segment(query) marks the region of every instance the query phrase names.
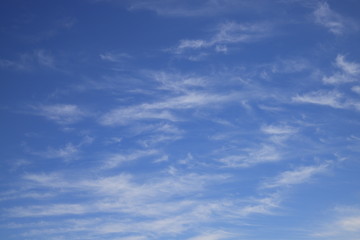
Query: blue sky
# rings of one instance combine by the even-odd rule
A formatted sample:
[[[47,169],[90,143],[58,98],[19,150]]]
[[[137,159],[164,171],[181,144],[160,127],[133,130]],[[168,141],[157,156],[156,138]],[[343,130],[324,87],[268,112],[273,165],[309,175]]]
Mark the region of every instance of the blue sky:
[[[77,0],[73,1],[15,0],[2,2],[0,21],[1,116],[0,233],[2,239],[53,240],[272,240],[359,240],[360,231],[360,15],[360,3],[356,0],[329,1],[309,0],[207,0],[185,1],[169,0]]]

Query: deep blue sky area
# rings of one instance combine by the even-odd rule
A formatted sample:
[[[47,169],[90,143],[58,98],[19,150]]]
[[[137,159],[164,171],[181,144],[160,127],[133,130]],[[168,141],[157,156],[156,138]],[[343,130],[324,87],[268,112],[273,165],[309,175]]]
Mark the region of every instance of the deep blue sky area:
[[[0,10],[0,136],[0,238],[10,240],[269,240],[359,240],[360,232],[360,18],[360,3],[356,0],[195,0],[77,0],[73,1],[14,0],[2,2]]]

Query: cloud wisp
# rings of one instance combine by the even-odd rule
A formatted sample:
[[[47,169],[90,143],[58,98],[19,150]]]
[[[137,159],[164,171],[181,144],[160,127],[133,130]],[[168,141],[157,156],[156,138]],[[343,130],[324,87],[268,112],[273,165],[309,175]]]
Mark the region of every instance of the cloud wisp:
[[[4,59],[0,59],[0,67],[4,68],[17,70],[22,71],[27,71],[32,70],[36,67],[43,67],[53,69],[55,69],[56,63],[55,65],[56,62],[54,57],[50,52],[43,49],[38,49],[40,50],[35,50],[31,53],[25,53],[20,55],[18,59],[14,60]]]
[[[318,90],[320,91],[316,91],[301,95],[298,95],[292,98],[293,102],[306,103],[328,106],[335,108],[345,108],[346,106],[344,103],[343,98],[343,94],[337,91],[332,91]]]
[[[208,195],[210,189],[214,185],[223,184],[229,181],[229,176],[219,174],[213,175],[191,173],[187,174],[177,173],[148,179],[141,183],[130,174],[123,174],[98,178],[67,179],[63,174],[53,174],[26,174],[23,179],[27,181],[28,191],[54,192],[58,197],[64,194],[68,196],[73,195],[88,196],[87,201],[74,201],[67,203],[54,203],[16,207],[6,210],[7,214],[13,218],[21,218],[26,217],[35,219],[41,217],[62,216],[63,220],[55,224],[50,221],[44,226],[33,226],[31,230],[23,232],[30,236],[58,234],[65,229],[70,234],[79,230],[76,226],[80,226],[89,234],[103,234],[116,233],[129,234],[140,231],[144,234],[161,237],[179,235],[186,233],[199,234],[196,229],[199,224],[204,224],[236,218],[243,218],[253,214],[270,214],[273,209],[278,207],[279,200],[276,195],[263,198],[255,198],[239,201],[230,200],[226,196]],[[111,217],[115,213],[122,214],[122,219]],[[94,219],[86,216],[96,213],[98,217]],[[211,237],[221,237],[214,233],[205,235]],[[73,218],[75,225],[68,225]],[[98,225],[94,229],[93,224]]]
[[[173,111],[178,111],[197,108],[206,107],[210,107],[216,105],[221,104],[232,101],[237,97],[235,93],[226,95],[202,93],[196,92],[190,92],[179,96],[171,97],[162,101],[159,101],[151,103],[146,103],[129,107],[115,109],[103,115],[100,120],[100,123],[104,125],[125,125],[134,121],[144,120],[151,119],[158,119],[172,121],[172,122],[181,121],[182,119],[178,117],[177,118]]]
[[[254,166],[260,164],[277,162],[283,160],[280,152],[275,146],[267,144],[263,144],[262,146],[254,148],[245,149],[243,154],[232,155],[221,158],[216,161],[223,163],[224,167],[231,168],[246,168]]]
[[[34,114],[41,116],[42,116],[59,124],[63,125],[67,125],[76,123],[80,121],[89,114],[87,114],[87,113],[78,106],[73,104],[58,104],[46,105],[40,104],[42,105],[36,105],[32,106],[33,111],[34,109]]]
[[[354,23],[332,10],[327,2],[320,2],[318,5],[317,9],[313,12],[314,18],[316,23],[328,29],[328,31],[336,35],[341,35],[345,33],[351,29],[354,29]]]
[[[300,184],[304,183],[308,181],[315,175],[326,172],[328,168],[328,165],[324,164],[323,165],[299,167],[299,168],[281,173],[280,175],[274,178],[274,179],[267,182],[263,183],[262,187],[265,188],[269,188],[288,187],[292,185]]]
[[[261,23],[246,23],[228,22],[217,25],[215,33],[207,39],[185,39],[181,40],[179,44],[174,48],[170,50],[176,54],[182,54],[188,51],[201,50],[212,49],[216,52],[227,53],[228,49],[227,45],[232,45],[240,43],[246,43],[255,42],[270,36],[272,33],[273,27],[271,24]]]
[[[344,55],[343,55],[338,54],[336,58],[335,65],[340,71],[335,72],[334,74],[328,77],[327,76],[323,77],[323,82],[326,84],[335,84],[335,85],[352,82],[358,81],[360,74],[360,64],[355,62],[351,62],[346,60]]]
[[[215,1],[209,0],[195,2],[187,0],[181,1],[172,0],[168,1],[144,0],[137,0],[133,1],[130,1],[128,9],[131,11],[143,9],[149,10],[154,12],[161,16],[174,17],[206,17],[220,15],[233,12],[236,10],[238,11],[251,10],[256,9],[263,8],[263,1],[255,1],[257,2],[246,0],[239,1],[229,0],[219,0]]]
[[[360,209],[356,206],[339,206],[331,211],[334,215],[323,221],[322,224],[317,224],[321,226],[312,232],[309,236],[319,239],[356,239],[360,232]]]

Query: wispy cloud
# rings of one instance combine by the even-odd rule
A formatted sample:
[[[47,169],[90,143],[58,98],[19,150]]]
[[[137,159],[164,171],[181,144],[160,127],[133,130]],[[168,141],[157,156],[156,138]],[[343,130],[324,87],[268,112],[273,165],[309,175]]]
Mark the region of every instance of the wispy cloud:
[[[360,232],[360,216],[354,216],[350,217],[347,217],[342,219],[337,222],[339,226],[343,229],[347,231],[356,232]]]
[[[296,137],[296,136],[299,131],[299,129],[288,125],[286,124],[274,124],[272,125],[263,125],[260,130],[268,136],[268,141],[272,143],[276,146],[286,146],[286,140],[287,140],[291,137]]]
[[[159,119],[171,121],[179,121],[173,114],[166,110],[150,109],[146,109],[142,106],[135,106],[131,108],[124,108],[112,110],[101,117],[100,123],[104,125],[126,125],[134,121],[154,119]]]
[[[316,91],[301,95],[298,95],[292,98],[294,102],[311,104],[327,106],[334,108],[341,109],[360,110],[360,103],[358,100],[350,98],[336,90],[328,91],[322,90],[318,90],[320,91]]]
[[[123,62],[132,58],[129,54],[125,53],[111,52],[104,52],[106,53],[101,53],[99,56],[101,60],[112,62],[119,63]]]
[[[63,125],[71,124],[75,123],[81,120],[86,116],[88,115],[87,113],[78,106],[73,104],[55,104],[51,105],[36,105],[32,106],[32,110],[33,109],[35,114],[42,116],[59,124],[65,124]]]
[[[170,212],[176,213],[180,210],[196,203],[195,199],[191,200],[182,199],[197,192],[203,192],[207,186],[219,182],[226,181],[227,176],[218,174],[214,175],[186,174],[178,174],[159,177],[155,177],[143,183],[138,183],[131,174],[122,174],[114,176],[109,176],[96,179],[67,179],[63,176],[58,174],[28,174],[23,176],[34,189],[39,189],[39,187],[48,192],[56,192],[59,194],[75,194],[81,192],[94,200],[86,204],[79,204],[75,203],[67,204],[54,204],[43,206],[18,207],[9,210],[9,214],[19,217],[26,216],[48,216],[57,215],[80,214],[91,212],[122,212],[132,214],[147,216],[162,216],[166,215]],[[141,207],[146,203],[147,208]],[[176,196],[181,197],[178,202]],[[121,201],[117,198],[121,195]],[[59,193],[57,189],[63,190]],[[69,204],[69,208],[65,207]]]
[[[295,134],[298,130],[295,128],[290,126],[284,125],[265,125],[261,127],[261,129],[264,133],[272,135],[273,134],[278,135],[282,135]]]
[[[158,71],[156,72],[146,72],[145,74],[151,76],[153,80],[154,80],[159,84],[158,89],[163,90],[167,90],[175,93],[188,92],[205,88],[209,85],[209,81],[206,77],[197,76],[185,75],[177,73],[171,73],[163,71]]]
[[[0,67],[18,70],[31,70],[35,67],[39,67],[55,68],[55,58],[50,52],[43,49],[38,49],[40,50],[35,50],[31,53],[29,53],[21,54],[18,59],[14,60],[4,59],[0,59]]]
[[[136,121],[150,119],[161,119],[171,121],[179,121],[180,119],[174,115],[172,111],[177,110],[181,110],[192,109],[202,107],[207,107],[214,106],[228,102],[235,99],[237,95],[233,93],[225,95],[217,94],[212,94],[196,92],[191,92],[178,96],[169,98],[164,100],[151,103],[146,103],[129,107],[121,108],[112,110],[104,115],[100,118],[100,123],[104,125],[116,125],[127,124],[133,121]]]
[[[79,152],[79,148],[71,143],[69,143],[64,146],[64,147],[56,149],[52,148],[50,148],[46,151],[44,152],[38,153],[39,155],[45,158],[59,158],[67,160],[74,159]]]
[[[323,239],[357,239],[360,233],[360,210],[358,207],[348,206],[337,207],[333,211],[335,215],[327,219],[323,222],[321,227],[313,232],[310,236]]]
[[[346,73],[350,74],[351,75],[355,75],[360,74],[360,64],[358,63],[353,62],[349,62],[345,60],[345,56],[341,55],[338,55],[336,59],[336,65],[340,68]]]
[[[353,86],[351,89],[352,91],[358,94],[360,94],[360,86]]]
[[[175,125],[168,123],[163,122],[158,124],[148,124],[150,123],[136,124],[130,128],[133,135],[142,137],[137,142],[147,148],[151,148],[160,143],[164,143],[168,144],[183,137],[184,131]]]
[[[303,72],[303,71],[311,69],[311,65],[310,65],[309,61],[303,58],[286,58],[284,59],[280,59],[276,61],[272,64],[270,64],[270,69],[272,73],[292,73]]]
[[[354,29],[354,23],[332,10],[327,2],[319,2],[318,6],[314,12],[313,12],[315,20],[316,23],[323,26],[328,29],[331,33],[338,35],[342,35],[350,29]]]
[[[236,155],[232,155],[221,158],[217,160],[221,163],[226,167],[237,168],[244,168],[254,166],[258,164],[276,162],[282,160],[282,157],[280,151],[274,146],[268,144],[264,144],[261,146],[256,148],[246,149],[243,150],[242,153]]]
[[[282,173],[274,179],[264,183],[261,187],[268,188],[287,187],[292,185],[301,184],[306,182],[310,180],[314,175],[326,172],[328,169],[328,165],[326,164],[322,164],[324,165],[312,166],[300,167],[296,169],[290,171],[286,171]]]
[[[262,8],[263,6],[262,1],[255,1],[258,3],[254,5],[254,1],[244,0],[240,1],[228,0],[220,0],[214,1],[210,0],[200,1],[195,3],[192,1],[187,0],[181,1],[172,0],[168,1],[144,0],[137,0],[133,1],[129,1],[129,10],[147,9],[148,10],[153,11],[160,15],[164,16],[181,17],[188,17],[211,16],[218,15],[231,12],[235,10],[240,11],[246,9],[248,10]]]
[[[66,161],[68,161],[76,159],[79,157],[79,153],[81,152],[81,148],[84,146],[92,144],[94,140],[94,138],[87,136],[85,136],[80,143],[76,144],[74,144],[70,142],[60,147],[56,148],[52,147],[48,147],[47,150],[43,151],[34,151],[30,150],[29,152],[30,154],[38,156],[49,159],[62,159]]]
[[[272,31],[273,27],[271,24],[261,23],[247,23],[225,22],[217,26],[214,34],[210,38],[206,39],[195,39],[189,40],[187,39],[181,40],[179,44],[172,50],[174,53],[181,54],[187,50],[197,50],[210,48],[214,48],[215,52],[227,53],[228,51],[227,44],[245,43],[257,41],[269,36]]]
[[[343,97],[343,96],[340,92],[336,91],[331,91],[319,90],[302,95],[298,95],[292,98],[293,102],[306,103],[321,105],[328,106],[335,108],[344,108]]]
[[[55,205],[46,206],[46,207],[42,205],[29,207],[28,208],[20,207],[16,207],[10,210],[9,211],[10,216],[21,217],[32,217],[37,216],[35,217],[49,216],[66,215],[70,214],[72,215],[83,214],[90,211],[86,208],[87,207],[80,204],[53,204]]]
[[[54,222],[50,219],[45,224],[33,225],[30,231],[26,226],[18,226],[29,236],[56,234],[65,231],[69,234],[76,233],[80,228],[88,234],[105,234],[114,233],[131,234],[135,232],[140,232],[146,236],[156,236],[161,237],[172,236],[186,233],[196,239],[225,239],[236,235],[222,231],[200,232],[198,227],[202,224],[213,223],[220,221],[230,221],[235,218],[245,218],[254,214],[272,214],[274,209],[279,207],[281,197],[277,194],[273,194],[263,197],[258,197],[237,200],[228,198],[214,193],[219,188],[212,188],[231,180],[229,176],[221,174],[208,174],[184,173],[177,171],[171,171],[171,173],[154,176],[141,181],[133,175],[127,174],[121,174],[112,176],[92,177],[69,177],[61,173],[45,174],[28,174],[23,177],[26,182],[22,191],[49,193],[57,195],[76,196],[80,195],[89,199],[85,202],[76,200],[66,203],[53,203],[49,202],[44,204],[13,207],[5,211],[7,215],[14,218],[31,217],[36,222],[38,217],[55,216],[62,216],[63,220]],[[108,213],[121,213],[124,217],[120,219],[111,217]],[[97,213],[97,218],[88,217],[89,213]]]
[[[118,166],[126,162],[133,161],[137,160],[138,159],[155,155],[159,154],[160,153],[156,150],[152,149],[148,150],[142,150],[136,151],[132,153],[127,155],[125,154],[114,154],[107,159],[104,164],[104,168],[113,168]]]
[[[193,237],[186,239],[188,240],[223,240],[228,239],[234,237],[234,234],[229,233],[224,231],[214,231],[216,232],[204,233],[203,234]]]
[[[350,82],[358,81],[358,77],[360,76],[360,64],[355,62],[350,62],[346,60],[344,55],[337,55],[335,64],[337,68],[341,70],[336,72],[332,75],[328,77],[323,77],[323,82],[327,84],[338,84]]]

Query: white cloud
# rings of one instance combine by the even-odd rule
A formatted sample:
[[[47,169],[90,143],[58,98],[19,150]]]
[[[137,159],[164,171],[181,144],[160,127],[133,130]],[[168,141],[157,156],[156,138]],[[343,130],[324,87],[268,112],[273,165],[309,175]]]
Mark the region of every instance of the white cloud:
[[[153,178],[143,183],[139,183],[134,179],[132,175],[124,174],[94,179],[68,179],[61,175],[57,174],[48,175],[44,174],[28,174],[23,177],[27,182],[28,191],[36,191],[41,190],[41,192],[63,194],[71,195],[80,193],[84,196],[88,196],[92,201],[80,204],[76,203],[35,206],[17,207],[8,210],[9,214],[15,217],[35,216],[49,216],[75,214],[83,214],[95,212],[120,212],[151,217],[164,216],[170,214],[178,214],[183,210],[195,205],[197,201],[191,197],[195,193],[199,193],[204,192],[206,187],[217,182],[225,182],[228,176],[222,175],[177,174]]]
[[[11,171],[14,171],[18,169],[26,166],[32,164],[32,162],[28,160],[22,159],[18,159],[11,162],[12,168],[11,166]]]
[[[287,139],[288,139],[293,136],[298,132],[298,129],[294,127],[289,126],[284,124],[280,124],[278,125],[264,125],[261,127],[261,131],[269,136],[268,140],[276,145],[281,146],[285,144]]]
[[[216,45],[215,48],[216,53],[217,52],[226,53],[228,52],[228,49],[226,45]]]
[[[332,33],[338,35],[340,35],[344,33],[348,26],[348,23],[346,19],[331,9],[330,8],[327,2],[320,2],[316,10],[314,12],[315,21],[316,23],[325,27]]]
[[[161,122],[163,123],[155,124],[151,124],[147,123],[141,124],[137,124],[131,128],[131,132],[135,132],[133,134],[137,136],[142,135],[141,139],[137,141],[139,143],[147,148],[155,147],[154,146],[154,145],[165,142],[168,143],[182,138],[184,133],[185,132],[181,129],[172,124]]]
[[[232,155],[221,158],[216,161],[218,161],[222,163],[225,167],[238,168],[244,168],[253,166],[258,164],[265,163],[276,162],[282,160],[281,154],[278,149],[273,146],[267,144],[263,144],[263,145],[257,148],[255,148],[247,149],[243,150],[244,154]]]
[[[343,73],[337,72],[332,75],[328,77],[326,76],[322,77],[324,78],[322,79],[325,84],[339,84],[343,83],[352,82],[356,80],[356,79],[351,76],[348,75]]]
[[[101,60],[112,62],[123,62],[124,60],[128,60],[132,58],[129,54],[123,53],[110,52],[106,52],[99,55],[99,56]]]
[[[248,24],[241,23],[241,24],[234,22],[225,22],[227,23],[220,24],[217,28],[218,32],[214,35],[211,41],[210,40],[211,45],[220,44],[232,43],[247,42],[255,41],[263,38],[269,34],[272,28],[271,24],[259,23],[246,23]]]
[[[230,237],[234,237],[233,234],[223,231],[214,231],[216,232],[204,233],[203,234],[193,237],[186,239],[188,240],[220,240],[229,239]]]
[[[350,82],[358,81],[360,74],[360,65],[359,63],[351,62],[345,60],[345,56],[338,54],[336,58],[336,62],[335,62],[337,69],[338,67],[341,71],[340,72],[336,72],[332,75],[328,77],[323,77],[323,82],[327,84],[338,84]]]
[[[142,105],[144,109],[189,109],[193,108],[219,104],[230,101],[235,99],[237,94],[232,93],[228,94],[214,94],[194,92],[189,92],[189,93],[176,97],[170,98],[165,101],[148,104],[144,104]]]
[[[85,136],[79,143],[75,145],[71,142],[57,148],[52,147],[48,147],[47,150],[43,151],[35,151],[29,150],[29,153],[46,158],[52,159],[55,158],[60,158],[67,161],[70,160],[76,159],[81,151],[81,147],[92,144],[94,140],[94,138],[87,136]]]
[[[146,109],[142,106],[133,106],[135,107],[124,108],[111,110],[111,111],[103,115],[100,119],[100,123],[104,125],[125,125],[133,122],[134,121],[144,120],[151,119],[159,119],[171,121],[179,121],[173,114],[166,110],[162,111],[157,109]]]
[[[240,11],[250,10],[263,7],[261,3],[263,1],[256,1],[255,5],[254,1],[244,0],[240,1],[228,0],[207,0],[195,2],[187,0],[180,1],[172,0],[167,1],[147,0],[133,0],[129,2],[129,9],[132,10],[145,9],[156,12],[158,15],[178,17],[187,17],[210,16],[217,15],[226,13],[231,12],[235,10]]]
[[[286,186],[289,186],[297,184],[301,184],[310,180],[313,176],[317,174],[326,172],[328,168],[328,165],[324,164],[325,165],[300,167],[296,169],[290,171],[286,171],[282,173],[278,176],[272,180],[267,182],[262,185],[265,188],[274,188]]]
[[[285,125],[266,125],[261,127],[261,131],[262,131],[267,134],[274,135],[290,135],[294,134],[298,131],[296,128]]]
[[[35,114],[42,116],[48,119],[56,122],[59,124],[65,124],[63,125],[71,124],[75,123],[81,120],[86,116],[88,115],[85,111],[81,110],[79,106],[71,104],[55,104],[53,105],[41,105],[33,106],[31,107],[35,110]]]
[[[269,24],[261,23],[245,23],[227,22],[216,26],[216,32],[210,38],[205,40],[201,39],[193,40],[181,40],[177,47],[173,51],[178,54],[182,53],[188,49],[200,49],[214,47],[215,52],[220,52],[227,53],[228,51],[227,44],[231,44],[252,42],[257,41],[269,36],[273,27]]]
[[[43,49],[38,49],[40,50],[36,50],[32,51],[34,52],[21,54],[18,59],[14,60],[4,59],[0,59],[0,67],[13,69],[20,70],[30,70],[37,66],[39,66],[51,68],[55,68],[55,59],[53,55],[47,51]]]
[[[174,110],[180,110],[191,109],[200,107],[204,107],[215,106],[236,99],[237,95],[233,93],[224,95],[203,93],[195,92],[189,92],[179,96],[169,98],[164,100],[151,103],[146,103],[125,108],[121,108],[112,110],[101,117],[100,123],[104,125],[116,125],[127,124],[136,121],[150,119],[161,119],[171,121],[176,121],[180,120],[169,111]]]
[[[345,96],[341,93],[335,90],[331,91],[318,90],[320,91],[316,91],[301,95],[298,95],[292,98],[293,102],[321,105],[327,106],[340,109],[349,109],[360,110],[360,102],[356,100],[349,98]]]
[[[273,209],[274,209],[278,208],[281,201],[281,197],[278,193],[274,193],[270,195],[262,198],[252,199],[251,198],[251,203],[243,207],[238,210],[234,210],[234,213],[239,215],[242,216],[246,216],[254,214],[262,214],[266,215],[268,214],[272,214]]]
[[[360,94],[360,86],[353,86],[351,89],[352,91],[358,94]]]
[[[206,87],[209,83],[208,79],[204,78],[205,77],[200,77],[188,75],[184,75],[177,73],[170,73],[162,71],[158,72],[147,72],[144,74],[150,75],[156,82],[160,84],[159,88],[157,89],[171,91],[176,93],[187,92],[198,89],[202,89]]]
[[[105,141],[105,143],[106,145],[117,144],[121,143],[123,140],[123,138],[117,137],[111,137],[109,138]]]
[[[335,215],[325,220],[319,230],[314,231],[311,235],[313,237],[328,239],[352,239],[357,240],[360,233],[360,209],[356,207],[339,207],[335,209]]]
[[[157,94],[151,93],[151,95],[165,96],[159,100],[136,105],[113,109],[107,113],[103,114],[99,120],[102,125],[125,125],[136,121],[153,120],[158,120],[177,121],[181,120],[174,114],[174,110],[191,109],[198,107],[215,106],[232,100],[237,95],[233,93],[227,94],[214,94],[204,90],[208,83],[207,78],[188,75],[184,75],[176,73],[171,73],[160,71],[145,71],[144,74],[157,84],[154,89]],[[164,94],[163,90],[168,92]]]
[[[249,214],[269,214],[271,208],[276,208],[278,204],[274,202],[274,197],[260,199],[252,199],[250,205],[243,207],[239,206],[234,202],[223,201],[205,202],[204,201],[187,204],[177,212],[172,212],[164,216],[156,218],[149,217],[145,218],[129,219],[126,215],[121,219],[100,215],[95,218],[91,217],[73,219],[61,220],[24,224],[15,227],[31,229],[24,233],[28,236],[32,236],[64,233],[71,234],[72,232],[85,231],[84,233],[92,235],[121,233],[122,234],[131,234],[129,237],[138,237],[141,239],[146,236],[151,236],[157,238],[178,236],[185,233],[193,235],[199,234],[189,239],[224,239],[232,238],[240,235],[224,231],[204,230],[198,227],[203,223],[209,223],[213,224],[216,222],[247,216]],[[169,205],[163,204],[156,206],[151,205],[150,207],[156,207],[156,210],[163,210]],[[133,236],[132,234],[140,232],[144,236]],[[177,202],[172,205],[184,205],[181,203]],[[59,210],[63,206],[57,206]],[[56,212],[55,209],[49,212]],[[76,215],[76,211],[75,213],[71,215]]]
[[[275,62],[276,63],[270,64],[271,72],[274,73],[292,73],[301,72],[311,68],[311,66],[309,62],[305,59],[301,58],[290,58],[286,59],[280,59]]]
[[[49,158],[61,158],[66,160],[70,160],[76,157],[76,156],[79,152],[79,147],[72,144],[73,143],[69,143],[62,147],[57,149],[51,148],[50,147],[47,151],[38,153],[38,155],[41,155],[42,157]]]
[[[143,236],[163,237],[178,236],[185,233],[189,236],[189,232],[194,239],[226,239],[236,236],[224,231],[200,231],[202,224],[214,224],[218,222],[232,222],[233,219],[244,218],[254,214],[273,214],[273,210],[279,207],[281,197],[278,193],[259,198],[233,199],[217,194],[219,184],[225,184],[231,179],[228,175],[211,174],[182,173],[178,171],[172,171],[172,173],[159,175],[141,180],[130,174],[121,174],[112,176],[94,177],[87,178],[75,176],[69,177],[62,174],[28,174],[23,177],[26,181],[25,190],[47,193],[54,193],[59,196],[55,199],[60,199],[59,195],[86,197],[86,201],[73,200],[67,203],[31,205],[10,208],[4,212],[9,216],[17,218],[28,217],[32,218],[32,227],[18,226],[29,236],[46,236],[50,234],[56,235],[65,232],[70,235],[82,230],[87,234],[108,234],[113,233],[132,234],[141,232]],[[47,216],[62,216],[62,219],[41,221],[46,225],[40,223],[36,218]],[[120,219],[107,214],[121,213],[123,217]],[[97,214],[97,218],[87,215],[91,213]],[[33,224],[38,221],[38,227]]]
[[[340,92],[334,91],[329,91],[319,90],[302,95],[298,95],[292,98],[293,102],[306,103],[329,106],[335,108],[343,108],[345,107],[342,98],[343,100],[343,96]]]
[[[47,52],[48,51],[42,50],[36,50],[34,54],[37,60],[40,65],[52,68],[54,67],[54,57]]]
[[[113,240],[145,240],[149,239],[144,236],[130,236],[128,237],[124,237],[116,239]]]
[[[356,75],[360,73],[360,64],[358,63],[353,62],[349,62],[345,60],[345,56],[341,55],[337,55],[336,60],[336,65],[340,68],[346,73],[352,75]]]
[[[160,143],[165,144],[181,139],[182,137],[178,135],[160,134],[156,134],[158,135],[153,135],[151,136],[138,141],[139,143],[145,147],[149,147],[160,144]]]
[[[151,149],[149,150],[140,150],[133,153],[127,155],[121,154],[114,154],[106,160],[105,159],[104,166],[106,168],[112,168],[117,167],[125,162],[134,161],[138,159],[155,155],[159,154],[160,153],[156,150]]]
[[[61,187],[62,185],[66,186],[66,182],[62,177],[61,175],[57,174],[27,174],[23,176],[24,179],[34,183],[38,184],[42,186],[51,187]]]
[[[343,229],[347,231],[358,232],[360,232],[360,216],[350,216],[352,217],[347,217],[343,218],[336,223]]]
[[[17,207],[10,209],[8,209],[8,214],[13,217],[38,217],[47,216],[68,215],[72,215],[83,214],[90,211],[88,210],[86,206],[84,206],[80,204],[53,204],[55,205],[46,206],[42,205],[27,207]]]
[[[189,48],[196,49],[211,46],[211,43],[209,43],[203,40],[181,40],[177,48],[180,50]]]

